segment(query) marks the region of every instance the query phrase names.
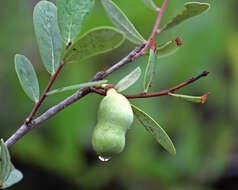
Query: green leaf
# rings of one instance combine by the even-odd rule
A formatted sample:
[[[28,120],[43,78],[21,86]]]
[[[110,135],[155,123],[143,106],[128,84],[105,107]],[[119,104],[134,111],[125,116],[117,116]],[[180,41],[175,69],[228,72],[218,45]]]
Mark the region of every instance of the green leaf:
[[[57,10],[56,6],[52,3],[48,1],[41,1],[34,7],[33,18],[34,26],[38,45],[39,47],[40,53],[43,63],[47,70],[52,75],[55,73],[60,64],[60,60],[62,48],[62,39],[57,22]]]
[[[144,92],[147,92],[150,86],[153,79],[153,76],[155,72],[156,64],[157,57],[155,52],[153,51],[155,50],[150,49],[150,52],[148,62],[145,73],[144,78]]]
[[[136,29],[132,23],[131,23],[127,17],[117,5],[110,0],[101,0],[102,3],[107,13],[116,27],[120,30],[124,32],[127,39],[133,43],[140,45],[144,43],[145,41],[144,39]]]
[[[11,164],[10,155],[8,149],[5,144],[3,140],[1,139],[0,163],[1,167],[0,172],[0,185],[1,185],[0,189],[4,189],[11,186],[16,183],[20,181],[23,177],[22,173],[14,167],[12,163]]]
[[[71,41],[73,43],[76,37],[77,37],[81,30],[84,22],[94,6],[95,0],[57,0],[56,3],[57,3],[58,13],[59,26],[64,40],[64,43],[67,44]]]
[[[154,4],[153,0],[142,0],[148,7],[155,11],[158,11],[159,8]]]
[[[120,46],[124,40],[124,34],[112,27],[100,27],[92,29],[78,39],[76,41],[66,52],[64,57],[64,61],[67,63],[75,62],[79,62],[80,60],[88,58],[92,56],[110,51]]]
[[[172,40],[160,46],[156,49],[157,58],[161,58],[169,56],[175,53],[181,46],[181,44],[177,41],[179,40],[180,42],[180,38],[176,38],[178,39]]]
[[[15,169],[13,165],[12,166],[13,170],[12,168],[10,175],[7,180],[3,183],[2,189],[8,188],[9,187],[19,182],[23,177],[23,175],[19,170]]]
[[[192,102],[197,103],[202,103],[202,104],[206,102],[207,96],[208,98],[209,93],[206,94],[202,96],[191,96],[178,94],[170,93],[168,95],[178,98],[183,100]]]
[[[39,86],[37,76],[33,67],[29,60],[23,55],[16,54],[15,57],[15,69],[21,85],[23,89],[29,98],[35,102],[35,103],[38,102],[39,98]]]
[[[140,67],[138,67],[135,69],[130,73],[123,78],[116,84],[115,88],[116,88],[118,92],[121,92],[125,90],[134,84],[139,78],[141,74],[141,70]]]
[[[171,20],[168,24],[164,25],[161,29],[161,31],[164,31],[178,25],[179,24],[193,17],[197,16],[201,14],[210,8],[210,4],[206,3],[194,2],[189,2],[184,4],[184,10]]]
[[[1,138],[1,157],[0,155],[1,161],[1,166],[0,183],[2,184],[7,180],[10,175],[11,170],[12,168],[11,166],[10,155],[8,151],[8,149],[5,144],[3,140]]]
[[[132,105],[132,108],[135,115],[140,122],[146,129],[157,141],[157,142],[161,144],[163,148],[173,155],[177,154],[174,146],[171,140],[165,131],[161,128],[159,124],[155,121],[148,115],[144,112],[138,108],[136,106]]]
[[[107,80],[100,80],[102,81],[97,81],[84,83],[70,86],[57,89],[51,91],[46,94],[48,95],[52,95],[54,94],[63,92],[73,90],[77,90],[81,88],[93,86],[107,83]]]

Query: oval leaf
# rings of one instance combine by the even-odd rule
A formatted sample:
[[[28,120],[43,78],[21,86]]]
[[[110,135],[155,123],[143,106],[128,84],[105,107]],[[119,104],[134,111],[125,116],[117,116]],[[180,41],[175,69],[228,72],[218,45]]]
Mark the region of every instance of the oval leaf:
[[[144,112],[138,108],[136,106],[132,105],[132,108],[135,115],[140,122],[145,128],[157,141],[157,142],[161,144],[163,148],[173,155],[177,154],[174,146],[171,140],[165,131],[161,128],[159,124],[155,121],[148,115]]]
[[[158,11],[159,8],[154,4],[153,0],[142,0],[148,7],[155,11]]]
[[[12,168],[11,166],[10,155],[8,151],[8,149],[4,143],[4,142],[1,138],[1,157],[0,155],[1,161],[1,168],[0,172],[1,170],[0,179],[1,183],[3,183],[7,180],[10,175],[10,173]]]
[[[101,0],[102,3],[107,13],[114,24],[118,29],[124,32],[127,39],[133,43],[140,45],[144,43],[145,41],[144,39],[136,29],[132,23],[131,23],[127,17],[117,5],[110,0]]]
[[[21,85],[23,89],[29,98],[35,102],[35,103],[38,102],[39,98],[39,86],[37,76],[33,67],[29,60],[24,56],[22,55],[17,54],[15,57],[15,69]]]
[[[124,34],[112,27],[99,27],[89,31],[78,39],[76,41],[67,51],[64,56],[64,60],[66,63],[77,62],[81,60],[92,56],[110,51],[115,48],[119,47],[124,40]]]
[[[57,3],[58,13],[59,25],[63,39],[65,44],[67,44],[70,42],[74,43],[73,42],[80,32],[83,24],[88,15],[94,6],[95,0],[57,0],[56,3]]]
[[[150,49],[150,52],[148,62],[145,73],[144,80],[144,92],[148,92],[148,90],[150,86],[153,79],[153,76],[155,72],[156,66],[155,68],[156,64],[156,61],[157,57],[155,52],[153,51],[155,50]]]
[[[120,92],[121,92],[125,90],[134,84],[139,78],[141,74],[141,70],[140,67],[138,67],[135,69],[130,73],[118,82],[116,86],[115,87],[119,93]]]
[[[9,187],[17,183],[23,178],[23,174],[18,170],[13,167],[13,169],[10,174],[10,175],[7,180],[3,183],[2,189],[8,188]]]
[[[61,37],[57,21],[57,10],[56,6],[52,3],[48,1],[40,1],[35,7],[34,9],[33,18],[34,25],[37,41],[39,47],[40,53],[43,63],[47,70],[52,75],[55,73],[60,64],[60,60],[62,48],[62,37]]]
[[[160,46],[156,49],[157,58],[161,58],[169,56],[173,54],[180,48],[182,44],[181,45],[180,41],[181,43],[180,38],[176,38],[178,39],[172,40]]]
[[[210,4],[206,3],[194,2],[189,2],[184,4],[184,10],[171,20],[169,23],[162,27],[161,31],[164,31],[173,27],[193,17],[197,16],[201,14],[210,8]]]
[[[81,88],[93,86],[97,85],[104,84],[108,81],[106,80],[100,80],[102,81],[97,81],[84,83],[70,86],[57,89],[51,91],[46,94],[48,95],[52,95],[54,94],[63,92],[73,90],[77,90]]]

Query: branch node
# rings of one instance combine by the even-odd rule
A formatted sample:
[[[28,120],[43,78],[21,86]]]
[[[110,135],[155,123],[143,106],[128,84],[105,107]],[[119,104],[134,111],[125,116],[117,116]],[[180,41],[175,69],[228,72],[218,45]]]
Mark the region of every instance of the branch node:
[[[205,71],[201,74],[204,76],[207,76],[210,72],[209,71]]]
[[[98,72],[95,76],[92,81],[100,80],[103,79],[103,76],[105,72],[103,71],[99,71],[101,72]]]

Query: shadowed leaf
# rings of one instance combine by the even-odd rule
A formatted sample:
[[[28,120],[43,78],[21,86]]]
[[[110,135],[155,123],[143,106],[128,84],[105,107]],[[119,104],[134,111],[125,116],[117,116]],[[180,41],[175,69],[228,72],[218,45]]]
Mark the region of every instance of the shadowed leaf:
[[[56,0],[58,11],[59,25],[64,42],[66,44],[70,42],[73,42],[80,32],[83,24],[88,15],[94,6],[95,0]]]
[[[56,6],[52,3],[48,1],[41,1],[35,6],[33,14],[33,19],[36,37],[40,52],[41,57],[44,65],[49,73],[52,75],[55,73],[60,64],[60,60],[62,48],[62,39],[57,22],[57,10]]]
[[[92,56],[110,51],[120,46],[123,41],[124,41],[124,37],[123,33],[112,27],[99,27],[91,30],[76,40],[76,41],[68,50],[65,54],[64,56],[64,60],[66,63],[77,62],[78,62],[83,59],[88,58]]]
[[[153,51],[155,50],[150,49],[150,52],[148,61],[144,77],[144,92],[147,92],[150,86],[153,79],[154,73],[156,68],[156,64],[157,56],[155,52]]]
[[[180,48],[182,44],[180,43],[178,43],[178,38],[174,40],[172,40],[160,46],[156,49],[157,58],[161,58],[169,56],[173,54]]]
[[[135,115],[140,122],[146,129],[157,141],[157,142],[161,144],[163,148],[173,155],[177,154],[174,146],[171,140],[165,131],[161,128],[159,124],[155,121],[148,115],[144,112],[138,108],[136,106],[132,105],[132,108]]]
[[[23,89],[29,98],[36,103],[39,99],[39,86],[37,76],[33,67],[29,60],[24,56],[22,55],[17,54],[15,57],[15,69],[21,85]]]
[[[144,39],[136,29],[132,23],[131,23],[127,17],[117,5],[110,0],[101,0],[102,3],[107,13],[116,27],[120,30],[124,32],[127,39],[133,43],[140,45],[144,43],[145,41]]]

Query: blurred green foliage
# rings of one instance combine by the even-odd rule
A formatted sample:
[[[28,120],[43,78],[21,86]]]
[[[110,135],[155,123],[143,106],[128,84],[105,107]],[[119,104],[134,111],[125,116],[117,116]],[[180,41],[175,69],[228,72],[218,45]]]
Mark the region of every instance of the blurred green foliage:
[[[156,41],[160,44],[180,36],[183,42],[182,48],[175,54],[167,58],[160,59],[152,87],[152,91],[167,89],[200,73],[204,70],[212,72],[209,76],[179,91],[182,94],[201,95],[210,91],[211,93],[206,104],[199,105],[181,101],[171,97],[162,97],[147,99],[133,100],[132,102],[142,108],[155,119],[156,119],[172,138],[177,150],[177,156],[172,156],[164,151],[136,120],[128,133],[125,151],[107,163],[100,162],[92,149],[91,142],[92,129],[95,125],[97,108],[101,98],[97,95],[89,95],[61,112],[41,125],[35,130],[23,138],[11,148],[13,158],[31,166],[37,166],[52,174],[59,175],[82,189],[101,189],[110,183],[120,184],[121,189],[142,190],[149,189],[184,190],[205,189],[212,190],[206,184],[218,180],[236,153],[237,147],[236,135],[237,131],[238,83],[238,47],[237,10],[238,4],[236,0],[224,1],[200,0],[211,3],[211,9],[201,16],[195,18],[161,35]],[[0,103],[1,137],[6,140],[22,123],[34,105],[25,95],[18,82],[14,67],[14,55],[18,53],[26,55],[34,65],[39,79],[41,92],[44,88],[50,77],[42,65],[34,34],[32,20],[32,12],[37,0],[17,0],[13,1],[2,0],[0,8]],[[130,42],[126,42],[119,48],[109,53],[92,58],[79,64],[71,64],[66,66],[54,86],[55,88],[85,82],[91,79],[96,72],[107,68],[118,61],[135,47]],[[155,20],[156,14],[144,5],[142,1],[136,0],[115,1],[126,14],[145,38],[149,36]],[[93,11],[90,15],[81,33],[81,35],[93,27],[112,24],[103,9],[99,1],[97,1]],[[114,84],[140,64],[144,72],[147,58],[141,58],[134,63],[126,66],[113,74],[109,79]],[[186,0],[170,1],[163,18],[164,23],[181,11]],[[40,112],[44,112],[51,106],[56,104],[72,93],[69,92],[50,97],[41,107]],[[143,92],[143,81],[142,76],[140,81],[126,92],[130,93]],[[163,1],[155,0],[158,5]],[[27,183],[27,177],[21,183]],[[25,169],[17,167],[24,173]],[[33,179],[44,181],[44,176],[40,179]],[[11,189],[19,189],[17,185]]]

